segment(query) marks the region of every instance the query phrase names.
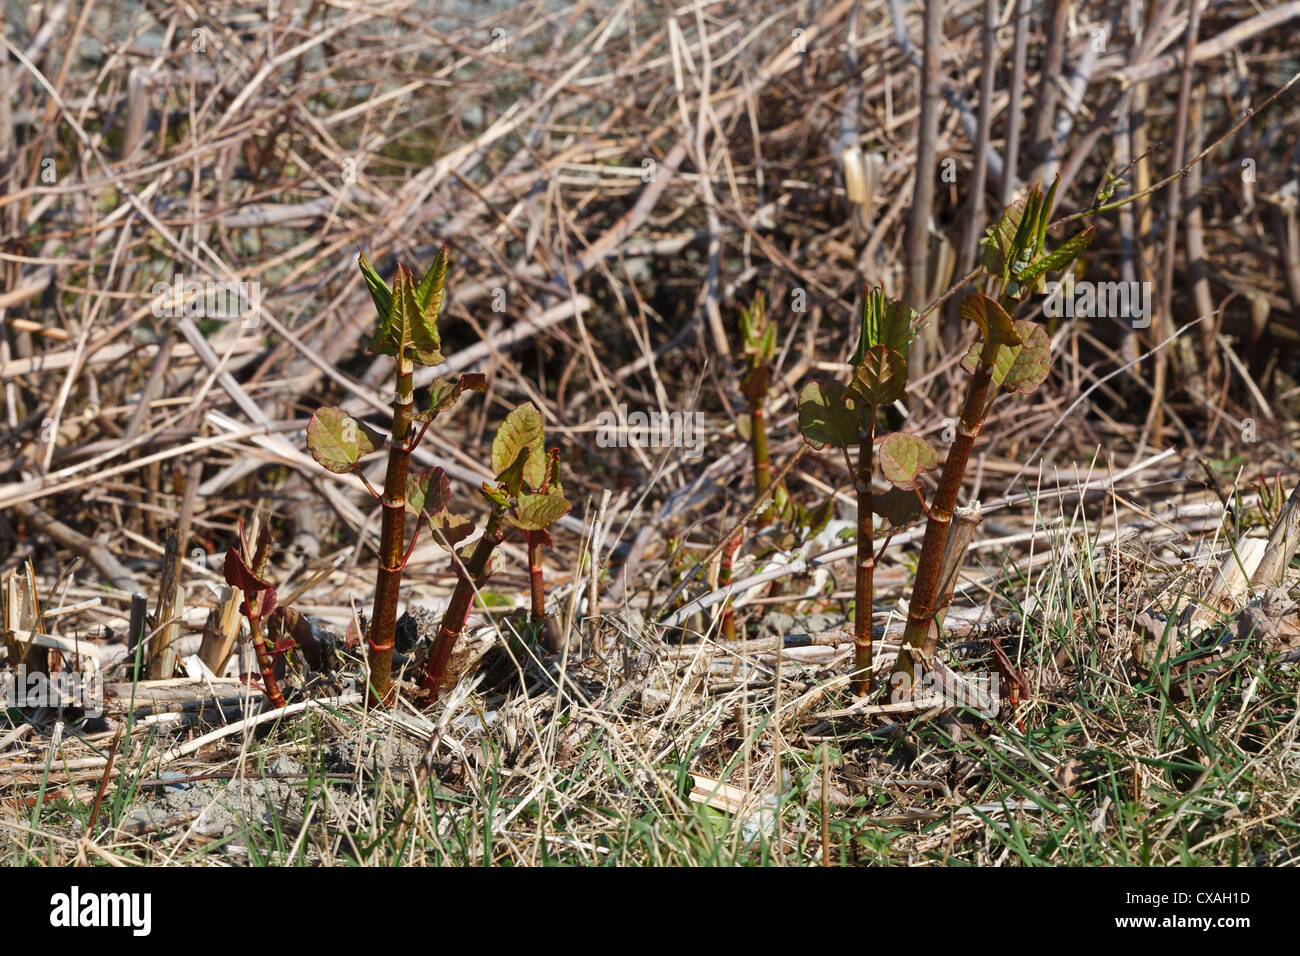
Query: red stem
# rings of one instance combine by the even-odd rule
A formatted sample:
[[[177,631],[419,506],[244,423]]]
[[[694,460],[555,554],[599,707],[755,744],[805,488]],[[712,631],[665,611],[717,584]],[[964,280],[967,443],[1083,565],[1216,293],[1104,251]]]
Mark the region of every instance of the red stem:
[[[393,691],[391,674],[396,622],[404,560],[405,495],[410,451],[407,441],[411,428],[413,365],[409,359],[399,357],[391,440],[382,503],[383,508],[376,591],[368,640],[370,679],[366,706],[391,703]]]
[[[264,599],[262,593],[245,590],[244,594],[252,641],[263,683],[263,688],[269,699],[276,708],[284,708],[285,702],[274,674],[274,661],[267,649],[262,629],[262,607]],[[263,577],[269,553],[270,536],[264,522],[260,527],[252,561],[252,570],[259,577]]]
[[[443,618],[420,683],[421,687],[428,692],[431,701],[436,700],[444,686],[448,664],[455,645],[467,621],[475,594],[485,581],[491,555],[504,536],[501,527],[503,509],[495,505],[486,527],[467,563],[463,568],[457,563],[459,580]]]
[[[743,530],[738,530],[729,540],[721,553],[718,583],[720,588],[725,588],[732,583],[734,554],[738,551],[743,539]],[[732,599],[728,596],[721,624],[723,636],[730,641],[734,641],[736,637]]]
[[[929,514],[902,643],[928,656],[933,653],[937,637],[929,638],[930,624],[935,616],[942,560],[953,512],[975,440],[978,436],[993,388],[990,371],[981,364],[969,381],[956,438],[944,464]],[[910,699],[916,678],[914,662],[906,647],[899,652],[890,680],[897,701]]]
[[[756,493],[761,496],[771,483],[771,468],[763,402],[761,398],[750,402],[751,443]],[[771,525],[774,519],[774,510],[770,503],[755,520],[759,528]]]
[[[523,535],[526,544],[530,579],[531,621],[535,624],[543,622],[546,618],[544,580],[541,560],[542,534],[536,531],[524,530]]]
[[[245,591],[245,601],[248,609],[251,638],[262,679],[264,691],[274,707],[282,708],[286,705],[274,674],[274,661],[266,647],[260,614],[262,601],[260,595],[254,600],[253,593]]]
[[[853,692],[860,697],[869,692],[872,678],[874,573],[875,563],[872,477],[874,464],[875,406],[872,406],[864,419],[860,435],[859,461],[856,482],[858,504],[855,594],[855,620],[854,633],[855,655]]]

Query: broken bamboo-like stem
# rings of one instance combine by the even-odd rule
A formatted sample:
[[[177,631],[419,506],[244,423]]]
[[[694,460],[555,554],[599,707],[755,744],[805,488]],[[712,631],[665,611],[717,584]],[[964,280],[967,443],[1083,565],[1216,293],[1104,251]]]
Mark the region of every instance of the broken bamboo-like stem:
[[[151,641],[148,650],[148,678],[153,680],[170,678],[174,673],[177,661],[175,645],[179,637],[183,600],[180,577],[181,570],[179,532],[174,527],[166,531],[162,579],[156,617],[158,630]]]

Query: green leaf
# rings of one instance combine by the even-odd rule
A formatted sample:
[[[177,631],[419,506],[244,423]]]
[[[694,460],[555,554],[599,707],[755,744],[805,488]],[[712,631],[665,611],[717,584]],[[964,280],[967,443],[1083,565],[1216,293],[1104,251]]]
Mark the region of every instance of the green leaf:
[[[776,330],[775,323],[769,323],[766,318],[764,293],[756,292],[750,307],[741,311],[740,324],[743,342],[744,354],[755,360],[763,360],[770,359],[775,352],[776,340]],[[758,363],[751,361],[751,368]]]
[[[996,301],[979,293],[972,293],[963,300],[958,311],[960,318],[973,322],[980,329],[982,340],[972,349],[972,353],[978,351],[978,361],[992,372],[995,383],[1000,383],[1013,362],[1022,343],[1012,319]],[[976,366],[966,364],[972,357],[968,352],[967,359],[963,361],[963,368],[973,373]]]
[[[875,408],[891,403],[902,398],[905,392],[906,358],[902,353],[883,345],[876,345],[868,348],[856,368],[849,390],[865,404]]]
[[[523,449],[527,447],[527,455],[522,467],[522,480],[532,489],[540,488],[545,479],[546,467],[545,439],[542,415],[535,405],[530,402],[520,405],[510,412],[497,431],[492,443],[492,467],[494,474],[500,475],[515,462]]]
[[[807,537],[814,537],[823,531],[834,515],[834,496],[825,499],[810,510],[804,515],[807,526]]]
[[[418,515],[424,513],[431,516],[439,514],[446,508],[450,498],[450,481],[441,467],[430,470],[421,476],[407,475],[406,504],[408,512]]]
[[[1018,280],[1024,288],[1031,288],[1047,271],[1063,271],[1069,268],[1078,257],[1090,244],[1095,234],[1095,227],[1088,227],[1068,240],[1055,250],[1039,257],[1018,274]]]
[[[916,316],[916,312],[903,302],[885,296],[884,288],[882,284],[875,289],[865,288],[860,317],[860,336],[853,362],[855,366],[860,364],[869,349],[878,346],[883,346],[903,356],[902,380],[906,382],[906,357],[910,340],[912,336],[911,325]]]
[[[358,461],[383,446],[385,440],[379,433],[365,424],[354,419],[337,407],[327,407],[316,410],[307,427],[307,446],[314,459],[329,471],[340,474],[350,472]]]
[[[517,505],[513,513],[507,516],[508,523],[527,531],[540,531],[548,527],[568,512],[573,505],[561,495],[521,493],[518,497]]]
[[[900,490],[913,490],[922,487],[919,477],[923,472],[937,467],[939,463],[938,455],[926,441],[914,435],[896,432],[889,435],[882,442],[878,451],[882,473],[888,481]]]
[[[486,392],[486,375],[482,373],[470,373],[460,376],[458,380],[436,379],[429,385],[429,407],[413,413],[410,418],[417,421],[431,421],[443,412],[453,407],[463,392],[469,390]]]
[[[1024,217],[1026,204],[1024,200],[1017,200],[1006,207],[998,221],[989,227],[986,233],[984,244],[983,265],[985,270],[992,275],[1000,276],[1004,280],[1010,278],[1011,265],[1015,258],[1014,243]]]
[[[1048,375],[1051,367],[1050,340],[1043,328],[1028,320],[1020,320],[1016,322],[1017,331],[1024,343],[999,385],[1009,392],[1018,393],[1029,393],[1038,388]]]
[[[864,410],[859,401],[854,399],[843,384],[835,381],[829,381],[824,383],[812,382],[805,386],[800,395],[799,406],[800,429],[803,436],[814,449],[820,449],[828,445],[840,448],[846,448],[858,442]]]
[[[523,485],[523,473],[531,452],[531,446],[523,446],[519,450],[515,460],[504,470],[496,476],[498,485],[494,487],[484,482],[484,492],[490,499],[503,507],[508,507],[509,498],[519,494]]]
[[[370,352],[406,358],[425,366],[441,364],[444,359],[440,352],[440,342],[436,325],[420,306],[412,273],[399,263],[392,288],[392,308],[386,319],[382,316],[376,332],[369,345]]]
[[[392,309],[392,292],[388,285],[373,268],[362,250],[358,249],[358,263],[380,317],[381,324],[387,321]]]
[[[497,486],[484,481],[480,490],[491,506],[504,510],[508,508],[512,494],[518,493],[518,485],[511,485],[510,482],[519,480],[520,463],[523,457],[523,452],[516,461],[516,465],[510,468],[499,477]]]
[[[434,330],[434,336],[437,337],[436,322],[439,317],[444,297],[445,279],[449,261],[448,247],[444,245],[439,251],[430,267],[416,289],[416,298],[421,310],[427,317],[429,323]]]

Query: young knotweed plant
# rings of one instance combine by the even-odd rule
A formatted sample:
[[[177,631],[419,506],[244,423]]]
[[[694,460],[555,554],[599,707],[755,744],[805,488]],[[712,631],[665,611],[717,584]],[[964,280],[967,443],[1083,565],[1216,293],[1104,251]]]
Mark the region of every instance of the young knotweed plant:
[[[747,401],[746,415],[736,421],[738,433],[750,444],[756,493],[761,496],[773,484],[766,421],[766,403],[772,380],[772,365],[777,345],[777,325],[767,315],[762,291],[756,293],[750,307],[741,310],[738,322],[745,365],[740,389]],[[773,549],[788,552],[821,531],[833,516],[833,497],[809,509],[792,499],[783,482],[778,482],[756,516],[755,525],[768,530]],[[743,529],[738,529],[728,541],[720,556],[718,587],[725,588],[732,583],[735,557],[743,541]],[[724,638],[735,640],[735,617],[733,604],[728,599],[723,613],[721,627]],[[773,582],[771,594],[779,591],[779,582]]]
[[[1046,247],[1046,234],[1060,177],[1045,196],[1038,184],[1031,188],[1025,200],[1011,204],[985,235],[983,265],[993,297],[978,293],[968,294],[959,307],[959,316],[976,326],[980,336],[961,363],[969,377],[955,437],[945,460],[930,507],[903,638],[904,645],[889,680],[895,701],[909,699],[917,683],[916,662],[932,658],[940,636],[935,620],[939,602],[940,576],[946,542],[971,451],[998,390],[1019,394],[1030,394],[1048,377],[1051,363],[1049,341],[1043,329],[1031,321],[1011,318],[1018,305],[1032,291],[1042,291],[1047,272],[1068,270],[1091,241],[1095,230],[1089,226],[1050,252]]]
[[[881,473],[896,489],[878,500],[873,491],[877,418],[882,408],[904,397],[907,380],[907,356],[915,313],[904,303],[885,297],[883,287],[865,290],[860,318],[860,335],[852,366],[852,378],[848,384],[835,381],[809,383],[800,394],[799,410],[801,435],[814,449],[839,448],[850,474],[854,475],[857,500],[854,643],[855,651],[853,690],[858,696],[869,692],[872,673],[874,570],[894,531],[916,514],[921,486],[918,476],[938,465],[938,456],[922,438],[894,432],[881,441],[880,458]],[[891,526],[890,536],[876,549],[874,514],[883,514]],[[856,464],[849,449],[858,447]]]
[[[245,594],[239,611],[248,619],[252,644],[262,680],[263,690],[274,707],[282,708],[286,705],[275,675],[274,650],[267,647],[263,624],[277,608],[277,591],[264,577],[271,540],[270,531],[265,522],[261,524],[254,547],[250,547],[241,518],[240,525],[240,547],[233,546],[228,550],[223,568],[225,581]],[[244,554],[251,554],[251,560],[246,560]]]
[[[559,479],[559,448],[552,448],[547,455],[543,481],[539,487],[530,484],[526,475],[524,481],[525,491],[518,495],[516,508],[507,517],[507,521],[520,530],[526,546],[530,584],[530,622],[540,634],[546,621],[544,571],[541,560],[541,548],[554,546],[548,527],[570,510],[571,505],[564,497],[562,485]],[[548,649],[557,653],[561,648],[555,643]],[[526,409],[535,408],[531,405],[521,406]],[[562,502],[563,510],[558,510]]]
[[[459,675],[448,672],[453,651],[466,623],[475,597],[493,571],[493,554],[513,526],[522,532],[528,545],[533,616],[544,619],[545,613],[540,561],[540,546],[550,542],[548,528],[571,510],[571,504],[564,496],[558,477],[558,448],[547,454],[544,450],[545,439],[542,415],[533,403],[524,403],[510,412],[497,431],[492,442],[491,460],[495,483],[484,482],[481,491],[489,506],[489,515],[481,537],[461,551],[457,563],[458,581],[427,659],[420,685],[432,701]],[[452,522],[457,529],[464,525]]]
[[[427,402],[417,404],[413,383],[414,366],[437,366],[444,361],[436,322],[443,302],[449,251],[443,247],[422,279],[417,282],[413,274],[399,263],[391,288],[376,272],[360,250],[357,261],[380,318],[368,350],[393,357],[397,368],[383,493],[375,490],[358,467],[361,460],[383,448],[385,437],[335,406],[317,410],[307,428],[307,446],[318,463],[335,474],[356,473],[382,508],[382,514],[375,597],[367,639],[369,663],[368,704],[392,701],[392,663],[401,578],[424,521],[436,524],[445,509],[448,493],[447,477],[438,469],[414,480],[409,468],[410,456],[437,417],[454,406],[465,390],[486,391],[486,377],[480,373],[462,375],[456,380],[434,380],[427,392]],[[418,519],[408,548],[405,537],[406,513],[414,512]],[[417,496],[421,504],[411,505]]]
[[[767,319],[764,294],[760,291],[756,293],[750,306],[741,310],[738,321],[745,367],[740,388],[747,401],[746,417],[737,420],[737,430],[750,444],[756,493],[761,496],[771,484],[771,469],[765,411],[765,403],[771,379],[770,364],[775,355],[777,340],[777,325]],[[720,556],[718,584],[723,589],[731,584],[735,557],[743,541],[743,528],[739,528],[729,539]],[[728,598],[721,620],[721,631],[727,640],[735,640],[735,617],[733,603]],[[761,528],[770,526],[773,521],[774,502],[768,500],[756,517],[755,524]]]
[[[741,390],[748,402],[747,419],[740,431],[750,442],[756,491],[761,495],[771,483],[771,466],[768,448],[768,437],[765,414],[765,403],[771,380],[771,363],[775,356],[777,341],[776,323],[767,319],[764,294],[757,291],[750,307],[741,311],[738,323],[742,339],[746,371],[741,383]],[[761,512],[757,520],[760,527],[770,525],[773,519],[772,508],[768,507]]]

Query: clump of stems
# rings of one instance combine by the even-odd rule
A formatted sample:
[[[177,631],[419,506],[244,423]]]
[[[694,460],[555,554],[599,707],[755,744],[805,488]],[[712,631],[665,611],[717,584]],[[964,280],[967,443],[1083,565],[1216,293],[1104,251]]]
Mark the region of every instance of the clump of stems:
[[[491,573],[494,553],[512,527],[520,529],[528,545],[531,587],[531,611],[535,621],[545,619],[544,592],[541,579],[540,546],[551,542],[548,528],[569,511],[572,504],[564,497],[558,473],[558,450],[544,453],[545,434],[541,412],[530,402],[514,408],[502,423],[493,439],[491,456],[496,482],[483,484],[481,491],[489,506],[489,515],[482,534],[473,545],[460,553],[457,563],[458,581],[433,644],[420,681],[421,689],[434,700],[457,675],[448,672],[453,652],[465,626],[476,596]]]
[[[942,600],[939,581],[946,542],[967,465],[991,404],[998,391],[1029,394],[1043,382],[1050,371],[1049,341],[1044,330],[1031,321],[1011,319],[1016,307],[1032,291],[1043,288],[1047,272],[1068,270],[1091,241],[1094,229],[1086,228],[1049,253],[1044,244],[1059,178],[1046,195],[1035,185],[1024,200],[1011,204],[988,232],[984,245],[983,264],[994,298],[973,292],[962,301],[958,313],[977,327],[981,336],[961,363],[969,375],[955,438],[946,458],[930,506],[903,638],[904,646],[897,659],[889,682],[896,699],[910,698],[917,681],[916,663],[934,655],[940,630],[932,625]]]
[[[320,465],[336,473],[356,472],[382,509],[375,598],[367,637],[369,666],[368,703],[392,701],[392,664],[402,573],[420,532],[421,522],[442,525],[450,487],[440,468],[419,477],[410,474],[410,459],[436,417],[453,406],[464,390],[486,390],[486,378],[481,374],[462,375],[457,381],[434,380],[425,403],[417,407],[413,384],[415,365],[436,366],[444,361],[436,322],[443,301],[448,255],[445,246],[420,281],[400,263],[391,288],[374,270],[362,252],[357,255],[360,268],[379,315],[378,327],[369,345],[370,352],[392,356],[397,367],[383,491],[377,491],[357,467],[361,459],[381,449],[386,438],[336,407],[321,408],[313,416],[307,431],[308,448]],[[406,513],[413,512],[418,519],[409,547],[405,538]]]

